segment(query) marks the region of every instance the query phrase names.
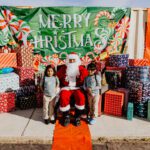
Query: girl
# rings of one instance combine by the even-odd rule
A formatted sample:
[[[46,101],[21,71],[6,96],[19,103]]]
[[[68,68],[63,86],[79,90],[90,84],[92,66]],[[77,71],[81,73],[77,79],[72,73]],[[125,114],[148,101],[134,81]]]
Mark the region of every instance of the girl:
[[[98,104],[101,92],[101,77],[100,73],[98,74],[96,74],[96,64],[94,63],[92,63],[88,65],[87,70],[88,68],[88,73],[89,75],[85,78],[84,83],[84,88],[87,92],[88,102],[90,111],[89,109],[89,112],[90,118],[88,118],[89,125],[90,123],[91,125],[95,123],[95,117],[99,116],[98,115]]]
[[[45,122],[45,124],[49,124],[51,121],[51,123],[55,123],[54,108],[56,95],[57,95],[59,87],[59,81],[57,77],[56,78],[56,73],[55,69],[52,65],[48,65],[45,70],[44,76],[42,81],[41,83],[41,87],[43,91],[44,95],[43,96],[43,118]]]

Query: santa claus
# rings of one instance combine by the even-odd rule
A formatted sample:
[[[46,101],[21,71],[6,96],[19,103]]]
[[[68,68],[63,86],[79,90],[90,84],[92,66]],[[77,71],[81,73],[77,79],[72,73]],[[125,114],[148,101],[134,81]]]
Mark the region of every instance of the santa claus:
[[[70,117],[69,113],[70,107],[70,101],[72,96],[74,97],[75,101],[75,125],[78,126],[80,125],[80,116],[82,113],[84,109],[85,105],[85,96],[81,88],[83,85],[84,80],[88,73],[87,69],[82,66],[81,65],[81,61],[79,57],[76,53],[73,52],[67,56],[66,61],[66,65],[62,66],[58,72],[57,71],[57,75],[60,81],[61,92],[60,93],[60,109],[63,113],[63,125],[66,126],[70,123]]]

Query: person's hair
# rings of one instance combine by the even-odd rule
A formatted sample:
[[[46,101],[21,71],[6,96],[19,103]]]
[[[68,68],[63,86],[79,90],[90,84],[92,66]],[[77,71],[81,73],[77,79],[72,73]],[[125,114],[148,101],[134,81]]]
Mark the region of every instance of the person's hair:
[[[44,76],[48,76],[47,73],[48,69],[52,69],[54,73],[53,76],[57,75],[56,74],[56,71],[54,66],[52,65],[48,65],[48,67],[47,65],[44,73]]]
[[[93,62],[91,62],[87,67],[88,70],[96,70],[96,64]]]

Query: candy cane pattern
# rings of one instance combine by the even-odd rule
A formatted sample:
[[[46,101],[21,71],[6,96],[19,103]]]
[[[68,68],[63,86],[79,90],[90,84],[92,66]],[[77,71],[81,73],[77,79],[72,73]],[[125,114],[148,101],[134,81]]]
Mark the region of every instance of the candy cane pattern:
[[[52,57],[52,61],[54,61],[55,65],[58,65],[62,63],[60,59],[57,57],[59,57],[58,54],[53,54]]]
[[[15,32],[17,33],[15,34],[18,40],[23,40],[26,34],[30,32],[30,28],[27,24],[27,23],[22,20],[20,20],[18,21],[19,25],[19,29]]]
[[[101,58],[100,60],[100,56],[95,57],[94,59],[96,62],[100,62]]]
[[[42,64],[46,66],[50,64],[54,65],[56,68],[57,65],[54,60],[53,61],[51,56],[45,56],[41,61]]]
[[[92,60],[89,56],[85,55],[85,56],[81,58],[82,65],[87,66]]]
[[[100,11],[96,16],[94,20],[94,25],[97,26],[98,26],[98,22],[100,17],[105,16],[109,19],[111,19],[111,16],[109,12],[107,11]]]
[[[0,31],[0,46],[3,46],[6,45],[9,41],[7,32],[6,35],[4,32]]]
[[[87,56],[91,55],[93,58],[92,59],[96,58],[95,57],[94,53],[93,52],[89,52],[85,55]]]
[[[121,8],[117,7],[119,8],[113,8],[112,12],[111,13],[111,18],[113,19],[115,16],[116,12],[120,10],[124,11],[125,14],[127,10],[126,8]]]
[[[11,12],[9,12],[11,11],[6,9],[1,11],[2,15],[0,15],[0,29],[4,31],[4,32],[8,32],[9,31],[8,26],[10,28],[13,34],[18,30],[18,24],[17,17]]]
[[[124,18],[119,21],[115,29],[116,29],[117,32],[120,33],[121,38],[127,38],[127,37],[129,30],[129,26],[130,18],[125,16]]]

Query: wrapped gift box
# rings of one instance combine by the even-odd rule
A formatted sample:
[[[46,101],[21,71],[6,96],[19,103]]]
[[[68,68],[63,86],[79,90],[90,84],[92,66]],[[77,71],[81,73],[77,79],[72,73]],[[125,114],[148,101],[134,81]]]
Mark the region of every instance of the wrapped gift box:
[[[16,53],[0,53],[0,68],[9,67],[17,67],[17,64]]]
[[[25,86],[21,87],[17,90],[15,91],[16,95],[16,97],[26,96],[30,96],[35,94],[36,90],[35,86],[33,85],[29,86]]]
[[[125,87],[126,83],[126,79],[125,81],[126,77],[126,67],[113,67],[107,66],[106,69],[108,71],[121,71],[122,74],[120,75],[122,75],[121,84],[122,87]]]
[[[36,99],[35,95],[31,95],[29,96],[22,96],[17,98],[17,107],[19,107],[21,109],[26,109],[35,108],[36,106]]]
[[[148,113],[147,109],[148,111],[148,101],[150,101],[150,97],[145,97],[143,98],[139,101],[134,101],[134,114],[138,116],[138,117],[147,118]]]
[[[150,120],[150,99],[148,102],[148,110],[147,119]]]
[[[142,99],[142,97],[150,97],[150,82],[139,82],[130,80],[127,85],[128,89],[129,88],[130,91],[129,94],[130,92],[129,97],[130,100],[141,101]]]
[[[0,93],[0,112],[9,112],[14,110],[15,108],[15,93],[11,92],[7,92],[9,93]]]
[[[107,65],[106,70],[112,70],[121,71],[125,71],[126,69],[126,67],[114,67],[108,66]]]
[[[106,80],[108,84],[110,89],[115,89],[119,87],[122,87],[123,83],[122,80],[123,82],[122,72],[121,71],[111,70],[106,70],[105,72]]]
[[[109,61],[109,65],[113,67],[124,67],[128,66],[128,59],[129,55],[127,54],[119,54],[115,55],[110,55]]]
[[[129,97],[129,90],[124,88],[118,88],[117,91],[123,93],[124,95],[124,102],[123,109],[125,116],[127,114],[127,110]]]
[[[33,68],[21,67],[17,67],[16,71],[18,74],[20,78],[20,86],[25,86],[34,85],[34,69]]]
[[[12,72],[13,73],[4,74],[0,74],[0,93],[3,92],[12,90],[16,90],[19,89],[19,77],[16,73]]]
[[[129,66],[149,66],[149,60],[147,59],[129,59]]]
[[[117,116],[122,116],[122,111],[124,100],[124,94],[122,93],[110,90],[106,92],[105,95],[104,109],[104,113]]]
[[[41,92],[37,92],[36,95],[37,107],[40,108],[43,106],[43,93]]]
[[[127,111],[127,120],[132,120],[133,118],[134,108],[133,103],[129,102],[128,104]]]
[[[150,82],[145,82],[143,83],[142,96],[145,97],[150,97]]]
[[[18,50],[17,57],[17,62],[18,66],[23,67],[33,67],[33,60],[32,49],[33,51],[32,47],[28,46],[22,46],[19,48],[18,48],[17,52]]]
[[[131,67],[127,67],[126,74],[126,79],[127,81],[131,80],[145,82],[150,81],[150,67],[148,66],[129,66]]]
[[[129,93],[129,99],[132,100],[141,101],[142,97],[143,84],[140,82],[138,82],[130,80],[128,83]]]

